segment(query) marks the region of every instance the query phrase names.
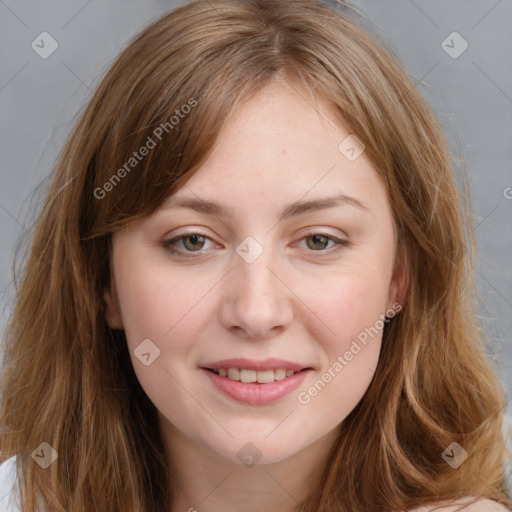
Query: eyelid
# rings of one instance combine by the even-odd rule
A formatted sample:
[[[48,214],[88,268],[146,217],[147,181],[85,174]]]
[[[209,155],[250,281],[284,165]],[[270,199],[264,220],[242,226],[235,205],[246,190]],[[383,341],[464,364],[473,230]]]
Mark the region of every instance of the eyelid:
[[[308,227],[307,229],[306,227],[304,233],[301,234],[301,238],[317,235],[323,236],[337,240],[341,240],[340,236],[345,236],[347,235],[342,235],[338,236],[330,233],[326,230],[327,228],[312,227]]]

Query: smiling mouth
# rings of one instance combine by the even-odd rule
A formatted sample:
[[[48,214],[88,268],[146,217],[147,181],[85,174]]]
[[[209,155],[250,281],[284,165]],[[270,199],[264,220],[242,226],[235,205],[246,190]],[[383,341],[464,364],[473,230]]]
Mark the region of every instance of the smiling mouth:
[[[252,383],[265,384],[283,380],[294,375],[295,374],[308,369],[308,368],[298,371],[290,369],[279,368],[267,370],[253,370],[241,368],[221,368],[217,369],[205,368],[219,376],[234,381],[238,381],[244,383]]]

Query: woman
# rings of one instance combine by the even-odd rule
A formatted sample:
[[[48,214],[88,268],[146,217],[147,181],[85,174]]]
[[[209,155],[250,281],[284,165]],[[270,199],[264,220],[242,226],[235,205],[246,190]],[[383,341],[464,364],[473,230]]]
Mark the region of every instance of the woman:
[[[292,510],[305,511],[505,510],[509,503],[503,475],[505,445],[501,432],[504,394],[484,354],[474,314],[470,228],[466,234],[445,140],[429,108],[389,52],[356,25],[346,8],[341,12],[316,1],[221,0],[215,3],[196,1],[172,11],[143,31],[121,54],[96,91],[64,149],[39,220],[5,341],[1,449],[5,479],[18,470],[23,510],[134,511]]]

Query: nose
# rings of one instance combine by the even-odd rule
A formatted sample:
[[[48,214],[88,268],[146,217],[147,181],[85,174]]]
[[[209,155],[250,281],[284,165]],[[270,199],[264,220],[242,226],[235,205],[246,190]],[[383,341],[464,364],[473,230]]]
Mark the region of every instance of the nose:
[[[276,262],[272,256],[266,256],[266,251],[255,261],[248,263],[237,255],[234,258],[234,269],[225,277],[222,301],[219,311],[221,323],[231,331],[238,331],[248,338],[261,339],[267,339],[283,331],[292,322],[294,315],[292,298],[293,294],[286,284],[286,280],[281,276]]]

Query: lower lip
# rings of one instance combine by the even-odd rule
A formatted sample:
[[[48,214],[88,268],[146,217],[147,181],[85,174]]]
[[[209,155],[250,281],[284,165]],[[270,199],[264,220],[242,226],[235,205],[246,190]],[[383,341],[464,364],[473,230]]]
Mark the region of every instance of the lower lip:
[[[311,369],[303,370],[281,380],[263,384],[257,383],[244,383],[240,381],[235,381],[217,374],[207,369],[201,368],[201,369],[218,389],[231,398],[238,401],[253,405],[264,405],[274,402],[287,395],[299,386]]]

